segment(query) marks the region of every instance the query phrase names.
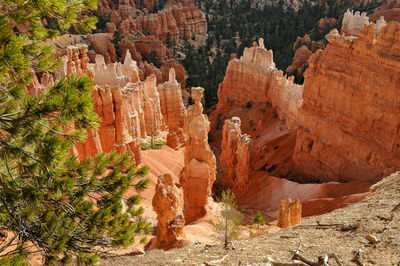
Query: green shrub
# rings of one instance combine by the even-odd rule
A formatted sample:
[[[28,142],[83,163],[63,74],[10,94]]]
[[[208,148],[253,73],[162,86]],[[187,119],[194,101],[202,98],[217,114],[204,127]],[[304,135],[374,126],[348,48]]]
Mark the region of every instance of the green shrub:
[[[266,225],[266,223],[261,213],[262,212],[257,212],[257,213],[254,218],[254,223],[255,223],[259,225]]]

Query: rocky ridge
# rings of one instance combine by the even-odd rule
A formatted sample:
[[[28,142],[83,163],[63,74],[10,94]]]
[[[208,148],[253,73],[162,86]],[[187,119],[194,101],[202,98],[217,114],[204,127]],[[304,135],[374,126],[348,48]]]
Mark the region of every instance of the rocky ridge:
[[[192,37],[192,35],[203,35],[207,33],[207,22],[204,13],[195,6],[193,2],[189,2],[191,3],[183,5],[181,4],[173,5],[154,14],[144,15],[140,15],[136,17],[125,15],[125,9],[115,9],[111,12],[110,21],[107,25],[108,32],[118,31],[122,34],[126,34],[130,31],[143,33],[145,32],[155,37],[160,40],[165,40],[169,37],[188,39]]]
[[[396,22],[390,22],[387,26],[383,27],[378,38],[375,24],[368,24],[358,38],[340,36],[337,31],[332,31],[327,37],[329,44],[325,50],[317,52],[309,61],[310,66],[306,73],[303,94],[303,103],[299,117],[300,126],[297,133],[296,148],[293,158],[296,162],[298,171],[309,177],[307,181],[349,181],[360,180],[374,182],[400,168],[399,153],[399,129],[400,123],[399,116],[400,104],[398,91],[400,84],[400,63],[398,59],[400,51],[397,38],[400,31],[400,24]]]
[[[359,11],[354,12],[349,10],[347,10],[347,11],[344,15],[344,17],[342,23],[341,34],[343,34],[347,36],[358,36],[363,32],[364,28],[365,25],[369,25],[371,23],[369,18],[365,12],[360,13]],[[380,32],[383,27],[387,25],[387,24],[383,16],[381,16],[376,22],[376,28],[375,32],[376,36],[379,36]]]
[[[101,119],[99,131],[89,131],[86,142],[75,145],[74,151],[81,159],[98,154],[100,152],[109,152],[115,150],[134,154],[136,164],[140,163],[139,143],[152,133],[152,129],[166,129],[165,117],[167,117],[167,124],[172,132],[182,132],[185,110],[180,92],[180,84],[176,81],[173,68],[171,68],[170,81],[160,86],[161,98],[155,75],[151,73],[144,81],[140,81],[140,70],[128,51],[126,55],[124,63],[106,63],[102,55],[96,55],[95,64],[89,63],[88,50],[84,44],[77,46],[69,46],[62,57],[64,63],[54,78],[68,76],[72,74],[92,77],[94,84],[93,96],[95,105],[95,110]],[[38,83],[30,90],[38,91],[52,82],[53,76],[43,75],[41,79],[42,84]],[[170,118],[175,116],[180,117],[180,122],[174,124]]]

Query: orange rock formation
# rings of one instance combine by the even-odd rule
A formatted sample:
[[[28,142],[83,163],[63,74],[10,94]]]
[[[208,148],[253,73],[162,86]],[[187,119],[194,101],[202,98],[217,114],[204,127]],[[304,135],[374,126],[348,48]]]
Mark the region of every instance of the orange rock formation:
[[[160,70],[162,74],[162,80],[163,82],[167,82],[169,79],[169,72],[171,68],[174,68],[176,74],[176,80],[181,84],[181,88],[184,89],[186,88],[185,75],[185,70],[183,66],[179,63],[176,61],[170,61],[163,63],[163,64],[160,69]]]
[[[139,82],[139,70],[135,62],[128,51],[124,64],[118,63],[106,64],[104,58],[100,55],[96,55],[96,64],[87,64],[86,47],[75,48],[71,47],[69,52],[63,57],[63,61],[67,62],[60,70],[59,75],[64,76],[72,74],[87,74],[92,77],[95,85],[93,94],[95,105],[95,109],[101,119],[100,127],[98,132],[91,131],[88,136],[87,141],[76,145],[75,150],[81,160],[89,156],[93,156],[102,151],[107,152],[114,150],[121,152],[127,151],[134,154],[136,163],[140,162],[139,144],[141,140],[150,134],[152,126],[158,129],[164,129],[165,125],[163,116],[161,112],[160,100],[156,83],[156,77],[153,75],[148,76],[143,82]]]
[[[308,68],[308,61],[309,57],[319,49],[325,49],[324,41],[311,41],[310,37],[307,33],[301,38],[299,36],[293,46],[293,50],[295,53],[292,63],[286,70],[287,75],[296,75],[296,71],[298,75],[303,75],[304,71]],[[323,24],[321,32],[322,31],[325,23],[329,23],[330,24],[336,22],[333,20],[321,19],[318,24]]]
[[[169,80],[166,82],[158,86],[158,90],[160,97],[161,109],[165,122],[168,127],[167,145],[175,149],[178,148],[185,143],[185,137],[183,133],[184,122],[186,115],[186,109],[183,102],[181,91],[181,85],[177,81],[175,77],[175,69],[170,67],[169,72]]]
[[[375,9],[372,15],[371,16],[372,21],[377,21],[379,18],[384,17],[386,21],[390,22],[391,21],[395,21],[400,22],[400,1],[398,0],[391,0],[389,1],[384,1],[383,5]]]
[[[278,221],[277,225],[282,228],[286,228],[290,226],[293,226],[300,223],[301,222],[302,212],[302,206],[301,204],[298,200],[294,201],[290,200],[283,200],[280,202],[277,219]]]
[[[89,41],[92,48],[95,53],[95,54],[99,54],[103,56],[107,64],[114,63],[117,61],[116,51],[114,46],[111,42],[111,36],[110,36],[106,34],[87,34],[86,38]],[[93,57],[95,56],[92,56],[91,61],[94,62]]]
[[[343,34],[347,36],[359,36],[359,34],[362,34],[365,25],[369,25],[370,23],[369,17],[367,16],[365,12],[361,13],[357,10],[354,14],[353,11],[347,10],[347,11],[344,15],[343,21],[342,23],[341,34]],[[376,36],[378,36],[382,28],[387,24],[384,18],[380,16],[380,19],[376,21],[376,28],[375,32]]]
[[[324,51],[319,51],[309,59],[310,68],[305,72],[305,79],[303,97],[303,103],[298,120],[301,125],[298,130],[295,153],[293,157],[297,165],[296,170],[308,177],[302,181],[350,181],[359,180],[371,182],[375,182],[395,171],[400,169],[400,95],[398,91],[400,87],[400,49],[398,37],[400,33],[400,24],[396,22],[391,22],[380,30],[380,36],[376,38],[375,24],[370,24],[365,27],[359,38],[340,36],[336,30],[332,31],[327,37],[329,44]]]
[[[146,32],[160,40],[166,40],[168,36],[172,37],[189,39],[194,35],[205,35],[207,32],[207,22],[204,13],[196,7],[192,1],[190,1],[184,5],[178,4],[162,10],[155,14],[151,14],[142,16],[138,16],[134,18],[127,13],[125,9],[121,9],[120,5],[118,9],[111,12],[110,21],[109,29],[117,29],[121,34],[125,34],[130,31],[137,32]],[[131,5],[125,5],[127,8]]]
[[[245,48],[243,56],[239,59],[234,59],[229,62],[225,77],[218,90],[218,96],[219,100],[216,111],[217,114],[223,114],[237,107],[250,103],[250,104],[260,102],[265,103],[269,102],[275,107],[280,118],[286,121],[288,127],[295,127],[297,114],[297,111],[301,103],[301,99],[302,87],[294,83],[292,77],[288,79],[283,74],[283,72],[275,68],[272,51],[266,50],[262,39],[260,39],[259,44],[249,48]]]
[[[232,117],[231,119],[225,121],[222,134],[223,134],[221,146],[220,165],[221,172],[219,178],[219,183],[223,185],[224,187],[233,189],[236,194],[240,194],[241,192],[245,191],[251,168],[251,163],[252,141],[248,135],[244,134],[242,136],[240,127],[241,123],[240,118],[236,117]]]
[[[191,93],[195,104],[189,107],[185,121],[184,132],[187,138],[185,145],[185,149],[184,158],[185,166],[182,170],[181,177],[181,184],[184,190],[184,197],[185,219],[187,224],[193,222],[207,213],[205,207],[211,193],[211,189],[216,177],[216,159],[208,144],[208,133],[210,129],[210,124],[207,118],[203,113],[203,108],[201,101],[204,92],[204,88],[192,88]]]
[[[183,194],[181,189],[176,186],[172,177],[169,173],[158,177],[158,182],[155,189],[155,193],[152,202],[153,207],[157,215],[158,222],[157,227],[157,241],[160,246],[167,246],[172,243],[181,240],[184,236],[183,229],[185,222],[183,211]]]

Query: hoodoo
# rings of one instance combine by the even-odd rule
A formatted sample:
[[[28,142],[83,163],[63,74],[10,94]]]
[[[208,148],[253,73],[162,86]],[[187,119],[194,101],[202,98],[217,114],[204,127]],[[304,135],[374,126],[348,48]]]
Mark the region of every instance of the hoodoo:
[[[233,118],[226,120],[222,132],[221,154],[219,159],[221,172],[219,178],[219,183],[226,188],[230,188],[239,193],[245,190],[251,169],[251,159],[252,145],[253,143],[249,135],[241,134],[241,120],[237,117],[233,117]]]
[[[60,69],[58,76],[67,76],[72,74],[79,75],[87,75],[93,78],[95,86],[93,93],[95,105],[95,109],[101,119],[100,126],[98,132],[90,131],[86,142],[77,144],[74,149],[81,160],[89,156],[93,156],[102,151],[107,152],[115,150],[122,152],[128,151],[134,155],[137,164],[140,162],[139,144],[142,138],[145,138],[151,134],[152,126],[155,129],[162,129],[165,127],[163,115],[161,111],[160,98],[157,88],[156,81],[156,77],[153,75],[148,76],[144,82],[139,81],[139,71],[136,62],[132,60],[129,50],[123,64],[117,63],[106,64],[102,55],[96,55],[96,64],[90,64],[88,63],[86,46],[70,46],[63,58],[64,65]],[[168,116],[168,110],[165,116]]]
[[[184,6],[181,4],[174,5],[158,12],[158,13],[134,17],[130,16],[132,13],[125,14],[125,10],[118,9],[111,12],[110,21],[107,26],[108,30],[111,31],[118,30],[121,34],[125,34],[130,31],[135,32],[146,32],[160,40],[166,40],[168,36],[170,37],[184,38],[188,39],[197,34],[204,35],[207,33],[207,22],[205,18],[205,14],[194,5],[192,1],[188,1]]]
[[[184,238],[183,228],[185,224],[183,209],[183,194],[181,189],[176,186],[172,177],[169,173],[158,177],[158,182],[155,189],[155,193],[152,202],[153,207],[157,215],[158,222],[157,225],[157,246],[164,248],[169,248]]]
[[[210,129],[210,123],[206,115],[203,114],[203,108],[201,101],[205,89],[198,87],[191,89],[191,96],[195,103],[188,108],[187,116],[185,120],[184,131],[186,138],[184,158],[185,166],[181,174],[181,185],[183,185],[184,195],[185,219],[187,224],[193,222],[207,213],[205,207],[210,196],[212,187],[216,177],[216,159],[208,143],[208,133]]]
[[[286,228],[300,223],[301,222],[302,214],[302,206],[298,199],[294,201],[290,200],[282,200],[279,205],[277,221],[277,225],[282,228]]]
[[[182,95],[181,90],[181,84],[178,83],[175,76],[175,69],[170,67],[169,72],[169,80],[166,82],[158,86],[158,92],[160,96],[161,109],[165,122],[168,127],[169,132],[167,138],[167,145],[173,148],[178,148],[185,143],[185,137],[183,131],[184,123],[186,115],[186,109],[183,103]]]

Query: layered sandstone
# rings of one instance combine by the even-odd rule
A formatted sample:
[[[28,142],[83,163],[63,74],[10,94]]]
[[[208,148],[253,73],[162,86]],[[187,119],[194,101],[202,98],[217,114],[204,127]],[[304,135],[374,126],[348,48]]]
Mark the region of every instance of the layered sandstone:
[[[203,114],[203,108],[201,101],[204,92],[204,88],[192,88],[191,93],[194,104],[188,108],[187,116],[185,120],[184,131],[186,138],[184,158],[185,166],[182,170],[181,177],[181,185],[183,185],[184,195],[184,199],[185,219],[187,224],[193,222],[206,214],[206,204],[211,194],[211,190],[216,177],[216,159],[208,143],[208,133],[210,129],[210,124],[206,115]]]
[[[88,48],[86,45],[79,45],[77,46],[69,46],[64,50],[60,54],[63,63],[59,70],[58,75],[64,76],[68,76],[72,74],[79,75],[92,76],[92,73],[88,67],[89,67]]]
[[[347,36],[359,36],[359,34],[362,34],[365,25],[369,25],[370,23],[369,17],[368,17],[364,11],[360,14],[359,10],[355,12],[348,10],[347,11],[344,15],[344,17],[342,23],[341,34],[343,34]],[[376,28],[375,32],[376,36],[379,36],[381,29],[387,24],[384,18],[385,17],[380,17],[376,22]]]
[[[89,61],[94,62],[95,60],[94,58],[96,54],[99,54],[103,56],[107,64],[114,63],[118,60],[117,59],[116,51],[114,46],[111,42],[111,36],[106,34],[88,34],[86,37],[89,42],[93,52],[89,54],[91,60]]]
[[[293,201],[290,199],[288,200],[282,200],[279,205],[277,221],[277,225],[282,228],[286,228],[290,226],[293,226],[300,223],[301,222],[302,212],[302,206],[299,200]]]
[[[237,162],[235,170],[236,179],[235,180],[235,185],[232,189],[239,195],[243,194],[247,189],[247,185],[251,174],[252,152],[253,146],[253,142],[249,135],[243,133],[238,140],[238,145],[236,153],[237,157]]]
[[[301,99],[302,87],[294,83],[293,78],[287,78],[282,71],[276,69],[273,59],[273,52],[266,50],[262,39],[259,39],[259,45],[255,44],[250,48],[245,48],[243,56],[239,60],[235,58],[229,62],[225,77],[218,90],[218,96],[219,100],[216,111],[217,114],[223,114],[228,112],[228,111],[247,104],[260,103],[265,103],[269,102],[275,107],[280,118],[285,121],[290,128],[296,127],[296,123],[297,111],[301,103]]]
[[[184,89],[186,88],[185,75],[185,70],[183,66],[179,62],[175,61],[170,61],[163,63],[163,64],[160,69],[160,70],[162,74],[162,80],[163,82],[167,82],[169,79],[169,77],[170,69],[173,68],[175,72],[177,82],[181,84],[181,88]]]
[[[115,24],[108,27],[111,29],[117,29],[120,33],[125,34],[130,31],[135,32],[144,32],[164,41],[168,38],[184,38],[188,39],[195,35],[205,35],[207,32],[207,22],[204,13],[200,10],[190,1],[189,4],[182,5],[180,4],[174,5],[162,10],[155,14],[141,15],[134,18],[133,16],[129,16],[129,12],[126,16],[122,15],[120,8],[112,12],[110,18],[110,23]]]
[[[245,191],[251,168],[252,139],[246,134],[241,135],[241,120],[237,117],[233,117],[225,121],[222,133],[221,154],[219,159],[220,161],[220,171],[221,171],[218,182],[225,188],[233,189],[236,194],[240,194]]]
[[[181,85],[177,81],[175,75],[175,69],[170,67],[169,72],[169,80],[166,82],[158,86],[158,92],[160,96],[161,111],[165,120],[165,123],[168,127],[167,145],[175,149],[181,147],[185,142],[185,137],[183,131],[184,124],[186,115],[186,109],[183,102],[181,91]]]
[[[297,132],[296,148],[293,158],[297,164],[296,171],[304,175],[303,181],[319,181],[319,182],[360,180],[370,182],[376,182],[386,175],[400,169],[400,96],[399,92],[400,84],[400,43],[398,37],[400,33],[400,24],[396,22],[391,22],[380,30],[380,36],[376,38],[376,24],[367,25],[359,37],[348,37],[340,36],[336,29],[326,36],[329,44],[324,51],[319,51],[309,59],[310,68],[305,72],[305,79],[303,95],[303,104],[298,116],[298,120],[301,125]]]
[[[167,246],[184,238],[183,228],[185,224],[183,209],[183,196],[182,189],[176,186],[172,177],[170,174],[166,174],[159,177],[155,190],[155,193],[152,201],[152,205],[157,215],[157,241],[159,246]]]
[[[384,17],[386,21],[390,22],[391,21],[395,21],[400,22],[400,0],[391,0],[389,1],[385,1],[384,4],[374,10],[373,14],[371,16],[371,20],[376,22],[379,18]]]
[[[121,152],[128,152],[134,155],[136,163],[140,162],[139,144],[143,138],[151,134],[151,128],[164,129],[165,125],[163,116],[161,112],[160,98],[158,93],[155,75],[150,75],[142,83],[139,79],[139,70],[137,64],[131,57],[128,50],[124,64],[118,63],[106,64],[104,57],[100,55],[96,55],[95,64],[88,63],[87,50],[86,46],[78,47],[70,47],[67,52],[61,59],[66,63],[60,68],[58,76],[67,76],[72,74],[79,75],[87,75],[93,78],[94,84],[93,96],[95,105],[95,110],[101,119],[99,131],[90,131],[87,139],[85,143],[80,143],[75,146],[75,151],[81,160],[89,156],[94,156],[100,152],[109,152],[115,150]]]
[[[294,75],[297,79],[297,83],[302,83],[303,79],[302,79],[304,71],[308,68],[308,60],[313,53],[320,49],[324,49],[326,44],[322,41],[312,41],[309,35],[306,34],[302,37],[298,37],[295,42],[293,46],[294,56],[291,65],[287,67],[286,72],[289,75]],[[319,30],[322,32],[327,24],[328,22],[331,27],[336,23],[335,19],[321,19],[318,24],[319,26]]]

